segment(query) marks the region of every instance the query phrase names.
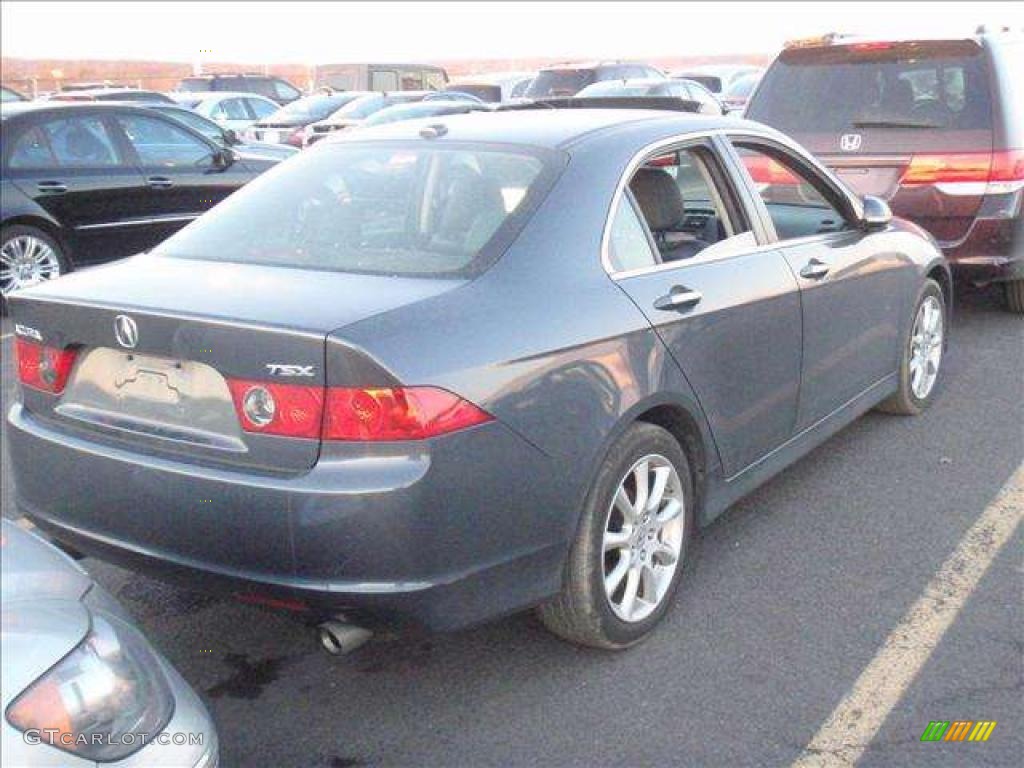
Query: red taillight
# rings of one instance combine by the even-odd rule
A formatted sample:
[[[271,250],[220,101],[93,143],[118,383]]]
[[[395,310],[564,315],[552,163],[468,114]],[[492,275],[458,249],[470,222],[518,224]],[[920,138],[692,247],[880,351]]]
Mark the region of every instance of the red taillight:
[[[16,350],[19,380],[23,385],[52,394],[59,394],[63,392],[73,367],[77,352],[74,348],[60,349],[39,344],[19,338],[16,342]]]
[[[303,146],[303,142],[305,134],[305,127],[300,127],[295,130],[285,139],[284,143],[301,149]]]
[[[444,434],[489,421],[492,417],[472,404],[447,391],[428,387],[370,389],[350,388],[328,388],[323,434],[324,440],[365,441],[395,441],[424,439]]]
[[[431,438],[489,421],[493,418],[474,405],[445,390],[428,387],[386,388],[326,388],[315,386],[287,385],[257,381],[229,380],[228,384],[241,425],[246,432],[285,436],[344,441],[399,441]]]
[[[957,153],[955,154],[921,154],[913,156],[902,180],[903,185],[961,182],[988,182],[992,160],[992,153]]]
[[[320,436],[324,396],[322,388],[297,385],[285,385],[260,381],[229,380],[228,384],[242,428],[248,432],[292,437],[315,438]]]
[[[928,184],[973,183],[999,183],[1024,181],[1024,150],[1012,150],[999,152],[923,154],[913,156],[901,182],[905,186]]]

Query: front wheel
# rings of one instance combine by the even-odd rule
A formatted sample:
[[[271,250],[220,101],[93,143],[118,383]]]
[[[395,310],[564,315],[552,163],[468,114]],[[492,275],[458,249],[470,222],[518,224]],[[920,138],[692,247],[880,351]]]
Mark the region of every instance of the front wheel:
[[[899,373],[899,390],[879,406],[880,410],[891,413],[907,415],[916,415],[922,412],[933,400],[940,381],[940,369],[946,343],[946,320],[948,316],[944,295],[937,282],[928,278],[921,290],[916,303],[909,334],[903,345]]]
[[[548,629],[571,642],[606,649],[623,649],[644,639],[664,616],[680,579],[684,557],[693,532],[693,494],[689,463],[683,450],[670,433],[654,425],[639,422],[630,427],[609,451],[586,501],[577,536],[569,554],[560,594],[539,607],[539,616]]]

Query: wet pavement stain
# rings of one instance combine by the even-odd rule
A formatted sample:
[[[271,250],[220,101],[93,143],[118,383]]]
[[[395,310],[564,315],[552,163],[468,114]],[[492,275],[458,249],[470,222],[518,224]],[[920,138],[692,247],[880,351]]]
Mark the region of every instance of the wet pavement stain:
[[[224,663],[236,670],[229,677],[205,690],[208,696],[215,699],[225,696],[232,698],[252,700],[259,697],[266,686],[277,680],[281,668],[286,661],[285,657],[273,657],[250,662],[246,655],[231,653],[224,656]]]

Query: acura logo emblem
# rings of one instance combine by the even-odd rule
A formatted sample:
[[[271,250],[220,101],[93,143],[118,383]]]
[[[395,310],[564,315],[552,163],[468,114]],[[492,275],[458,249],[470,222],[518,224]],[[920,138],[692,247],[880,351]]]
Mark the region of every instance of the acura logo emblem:
[[[138,330],[136,322],[130,317],[126,315],[118,315],[114,321],[115,336],[118,343],[123,347],[130,349],[135,348],[138,341]]]
[[[846,134],[841,136],[840,141],[840,147],[843,151],[850,152],[858,151],[862,145],[862,135],[858,134]]]

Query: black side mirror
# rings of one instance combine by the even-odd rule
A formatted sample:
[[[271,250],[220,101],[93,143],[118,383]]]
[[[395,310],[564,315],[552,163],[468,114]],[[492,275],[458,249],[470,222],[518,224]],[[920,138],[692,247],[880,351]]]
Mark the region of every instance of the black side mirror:
[[[220,170],[225,170],[235,163],[235,153],[230,148],[223,148],[213,154],[212,163],[214,168]]]
[[[861,219],[863,227],[867,230],[873,230],[884,229],[891,221],[893,217],[889,204],[880,198],[866,194],[863,199],[863,214]]]
[[[232,129],[225,129],[223,132],[223,137],[224,141],[227,146],[235,146],[241,143],[241,141],[236,132]]]

